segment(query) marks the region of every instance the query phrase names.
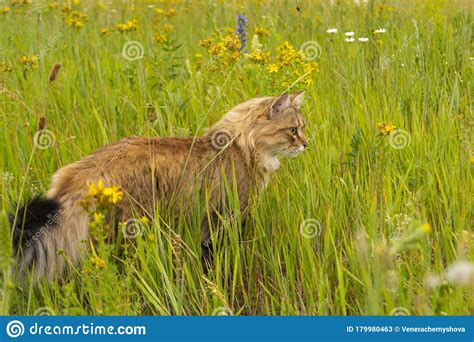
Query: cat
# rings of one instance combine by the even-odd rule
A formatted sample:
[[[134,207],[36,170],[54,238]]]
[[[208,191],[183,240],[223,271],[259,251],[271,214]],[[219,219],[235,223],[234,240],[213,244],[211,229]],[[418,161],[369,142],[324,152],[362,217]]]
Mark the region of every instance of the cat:
[[[219,215],[225,215],[227,199],[220,186],[223,179],[233,182],[237,190],[240,209],[244,220],[251,190],[261,191],[265,188],[270,175],[278,169],[280,156],[295,156],[306,149],[308,142],[304,132],[306,122],[300,110],[304,102],[304,92],[272,97],[255,98],[236,106],[227,113],[201,137],[129,137],[102,147],[91,154],[58,170],[52,178],[52,184],[45,198],[35,198],[20,209],[16,217],[12,215],[14,251],[17,261],[17,272],[20,276],[30,272],[35,280],[45,279],[49,280],[64,273],[67,268],[65,257],[76,266],[86,254],[86,244],[80,242],[89,239],[88,214],[80,204],[88,193],[88,185],[99,180],[106,186],[118,185],[123,193],[118,214],[120,220],[127,220],[135,213],[150,214],[158,201],[191,211],[196,190],[206,198],[210,212],[203,220],[201,227],[202,264],[206,273],[212,263],[212,246],[209,242],[211,227],[216,227]],[[57,255],[60,249],[63,255]]]

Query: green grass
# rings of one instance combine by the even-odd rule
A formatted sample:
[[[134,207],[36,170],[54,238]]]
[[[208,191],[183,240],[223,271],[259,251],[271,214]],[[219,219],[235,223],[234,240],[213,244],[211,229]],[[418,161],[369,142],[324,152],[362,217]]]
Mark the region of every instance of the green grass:
[[[64,25],[61,7],[39,11],[35,4],[12,7],[9,13],[0,15],[0,59],[10,67],[12,72],[0,72],[1,97],[0,164],[4,173],[0,193],[3,210],[10,211],[14,203],[47,191],[53,172],[104,145],[128,135],[199,135],[236,104],[256,96],[278,95],[287,88],[282,75],[269,73],[265,66],[251,65],[244,56],[233,67],[210,63],[211,57],[198,43],[212,34],[223,36],[226,27],[235,27],[237,12],[248,16],[249,44],[256,26],[266,28],[271,35],[260,39],[264,51],[274,51],[286,39],[297,48],[308,40],[320,44],[319,71],[311,76],[314,84],[297,83],[291,90],[306,90],[307,100],[303,112],[308,121],[309,149],[297,158],[284,160],[280,169],[273,177],[266,192],[253,202],[250,222],[242,228],[236,219],[224,221],[225,243],[216,256],[215,272],[205,278],[200,269],[199,226],[166,221],[166,217],[156,217],[134,246],[126,245],[120,254],[118,246],[100,246],[97,252],[106,262],[105,269],[96,269],[89,260],[64,282],[22,287],[9,281],[8,271],[3,274],[2,314],[33,314],[42,306],[57,314],[196,315],[219,313],[226,308],[236,315],[346,315],[406,313],[413,315],[474,314],[473,288],[446,282],[445,270],[458,260],[474,260],[472,188],[472,76],[472,10],[467,1],[375,1],[359,7],[345,0],[332,7],[327,1],[298,1],[299,11],[293,1],[254,1],[199,1],[182,4],[154,4],[164,9],[175,8],[178,15],[159,19],[147,3],[136,1],[133,8],[118,1],[104,9],[92,2],[83,1],[74,8],[88,14],[81,30]],[[401,149],[392,148],[387,137],[378,136],[377,123],[389,122],[409,133],[410,143]],[[46,128],[54,134],[55,145],[47,149],[34,148],[33,139],[40,116],[46,117]],[[128,61],[122,57],[122,47],[126,41],[139,41],[145,51],[143,59]],[[20,59],[37,53],[55,39],[36,67],[26,70]],[[118,33],[114,26],[136,17],[140,25],[138,32]],[[2,215],[1,255],[8,251],[6,223]],[[48,75],[55,62],[63,65],[56,80],[50,84]],[[441,285],[430,288],[424,283],[429,274],[440,276]],[[345,43],[344,31],[356,31],[356,42]],[[153,41],[153,35],[164,33],[169,39],[164,45]],[[300,230],[315,227],[316,235],[308,239]],[[386,34],[374,35],[373,29],[386,28]],[[339,29],[337,35],[325,33],[331,26]],[[166,34],[164,24],[174,24],[174,30]],[[100,29],[108,27],[112,34],[101,36]],[[0,265],[7,271],[9,263],[0,257]],[[359,36],[368,36],[369,43],[357,42]],[[390,63],[383,69],[382,61],[393,56]]]

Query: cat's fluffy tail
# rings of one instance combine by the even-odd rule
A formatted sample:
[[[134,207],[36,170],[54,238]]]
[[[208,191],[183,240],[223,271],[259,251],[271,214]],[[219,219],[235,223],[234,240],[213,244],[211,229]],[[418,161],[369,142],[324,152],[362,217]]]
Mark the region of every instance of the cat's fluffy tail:
[[[37,197],[27,203],[18,210],[16,216],[10,215],[10,224],[12,228],[13,242],[15,262],[15,271],[22,279],[29,271],[33,271],[35,275],[41,277],[48,273],[48,268],[52,265],[48,265],[49,261],[56,257],[48,254],[55,253],[54,242],[54,231],[57,227],[62,211],[60,203],[54,199]]]

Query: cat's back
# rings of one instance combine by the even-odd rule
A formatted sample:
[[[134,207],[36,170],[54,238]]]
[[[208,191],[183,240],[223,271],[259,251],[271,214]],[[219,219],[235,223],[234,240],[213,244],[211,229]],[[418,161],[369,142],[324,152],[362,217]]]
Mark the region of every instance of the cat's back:
[[[63,167],[54,174],[51,188],[47,196],[59,197],[63,194],[84,193],[87,183],[100,179],[107,185],[117,184],[126,187],[132,178],[136,182],[140,179],[148,179],[152,168],[157,168],[152,172],[164,173],[171,176],[177,173],[186,161],[192,164],[195,155],[205,155],[207,150],[206,144],[199,138],[187,137],[143,137],[131,136],[104,146],[79,160]]]

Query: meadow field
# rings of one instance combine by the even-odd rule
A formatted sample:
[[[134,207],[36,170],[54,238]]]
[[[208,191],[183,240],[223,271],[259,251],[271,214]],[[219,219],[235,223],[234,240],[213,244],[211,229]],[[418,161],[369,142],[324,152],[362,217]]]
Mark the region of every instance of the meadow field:
[[[472,49],[473,6],[470,1],[318,1],[314,0],[178,1],[91,0],[51,1],[0,0],[0,165],[2,171],[0,229],[0,315],[470,315],[474,314],[473,149],[472,85],[474,60]],[[238,213],[222,221],[223,243],[216,251],[214,270],[204,276],[200,262],[199,226],[156,216],[152,221],[138,218],[122,231],[134,233],[134,244],[124,237],[111,244],[98,243],[81,265],[64,279],[39,285],[17,283],[11,273],[12,245],[7,213],[15,213],[16,204],[47,192],[53,172],[104,145],[127,136],[199,136],[233,106],[254,97],[276,95],[304,90],[307,98],[302,112],[307,120],[308,149],[296,158],[285,158],[263,194],[252,199],[249,221],[242,227]],[[106,234],[109,227],[92,222],[96,234]]]

